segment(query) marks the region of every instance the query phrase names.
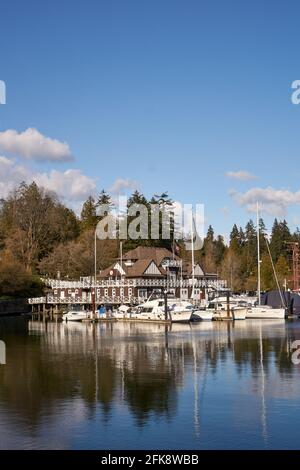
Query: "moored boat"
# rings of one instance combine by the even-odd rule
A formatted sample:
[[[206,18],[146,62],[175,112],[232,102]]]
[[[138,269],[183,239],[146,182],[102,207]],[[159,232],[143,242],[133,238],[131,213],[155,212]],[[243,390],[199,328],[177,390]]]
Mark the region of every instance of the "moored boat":
[[[260,305],[260,306],[253,307],[248,309],[247,311],[246,318],[253,319],[284,319],[285,317],[285,309],[283,308],[273,308],[269,306],[264,306]]]
[[[270,259],[273,270],[273,272],[278,289],[281,299],[281,304],[282,308],[274,308],[270,306],[265,305],[261,305],[261,270],[260,247],[260,240],[259,217],[259,207],[257,202],[257,269],[258,273],[257,294],[258,305],[253,306],[247,310],[246,318],[263,319],[285,319],[285,305],[283,297],[281,292],[279,283],[275,268],[271,254],[268,239],[264,237],[266,244],[267,249]]]
[[[243,307],[231,307],[228,313],[226,309],[217,309],[213,311],[213,319],[218,320],[246,320],[247,308]]]
[[[193,309],[192,315],[191,317],[192,321],[211,321],[213,318],[213,311],[212,311],[208,309],[195,309],[194,311]]]
[[[80,321],[87,320],[92,318],[92,312],[80,310],[70,310],[62,316],[62,320],[67,322],[68,321]]]
[[[191,321],[192,309],[192,305],[188,302],[180,302],[180,300],[174,299],[168,300],[167,305],[167,312],[165,312],[165,302],[163,298],[157,298],[145,302],[132,311],[126,310],[115,312],[114,317],[120,320],[125,319],[151,321],[185,322],[184,323]]]

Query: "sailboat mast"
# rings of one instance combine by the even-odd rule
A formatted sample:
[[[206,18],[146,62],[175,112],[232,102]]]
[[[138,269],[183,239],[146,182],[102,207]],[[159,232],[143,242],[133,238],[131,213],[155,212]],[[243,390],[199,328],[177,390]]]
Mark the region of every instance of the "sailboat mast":
[[[182,302],[182,297],[183,281],[183,262],[181,258],[180,265],[180,305]]]
[[[121,273],[121,279],[122,279],[123,263],[123,244],[121,240],[120,245],[120,257]]]
[[[260,251],[260,238],[259,219],[259,206],[257,201],[257,261],[258,279],[257,289],[258,301],[258,305],[261,306],[261,270]]]
[[[194,223],[193,214],[192,212],[191,227],[191,237],[192,255],[192,299],[194,299],[194,288],[195,270],[194,253],[194,232],[193,227]]]
[[[92,297],[93,311],[93,315],[95,319],[96,317],[96,311],[98,299],[97,298],[97,230],[95,230],[94,237],[94,294],[92,294],[92,288],[91,291]]]

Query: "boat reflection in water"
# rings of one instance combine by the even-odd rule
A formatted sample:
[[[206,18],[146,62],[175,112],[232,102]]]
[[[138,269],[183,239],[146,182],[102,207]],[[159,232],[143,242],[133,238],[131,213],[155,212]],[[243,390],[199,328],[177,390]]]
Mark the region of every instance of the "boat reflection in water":
[[[90,449],[143,448],[179,449],[250,448],[298,448],[299,395],[300,391],[299,368],[291,363],[291,342],[299,337],[299,322],[287,322],[279,320],[248,320],[244,322],[207,322],[187,324],[168,324],[121,322],[109,323],[42,323],[18,319],[0,325],[0,333],[7,346],[7,365],[0,368],[0,448],[86,448]]]

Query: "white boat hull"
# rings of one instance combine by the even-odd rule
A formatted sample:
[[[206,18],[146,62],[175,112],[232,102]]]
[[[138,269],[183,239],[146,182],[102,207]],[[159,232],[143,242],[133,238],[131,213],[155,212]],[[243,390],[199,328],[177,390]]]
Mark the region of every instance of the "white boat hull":
[[[133,313],[122,312],[116,311],[118,312],[113,312],[112,317],[113,315],[113,318],[122,320],[123,319],[128,319],[132,318]]]
[[[285,317],[285,309],[281,308],[271,308],[267,306],[261,306],[259,307],[254,307],[250,309],[248,309],[246,316],[246,318],[257,319],[284,319]]]
[[[224,310],[214,311],[213,318],[214,319],[219,320],[217,319],[226,320],[246,320],[247,308],[232,308],[231,307],[229,317],[226,310]]]
[[[234,308],[233,310],[233,314],[234,320],[246,320],[247,308]]]
[[[164,299],[155,299],[149,300],[137,307],[137,311],[133,312],[125,311],[120,309],[112,315],[119,320],[124,320],[157,321],[161,322],[166,321],[174,323],[187,323],[191,321],[192,309],[192,304],[189,302],[183,302],[178,299],[168,299],[168,306],[167,317],[166,319],[164,304]]]
[[[213,312],[208,310],[194,310],[192,314],[192,320],[199,321],[211,321],[213,317]]]
[[[89,312],[71,311],[63,315],[62,318],[63,321],[74,321],[79,322],[91,318],[91,313]]]
[[[192,312],[190,311],[185,311],[177,312],[171,311],[173,312],[169,312],[170,319],[172,323],[187,323],[191,321]]]
[[[128,313],[116,312],[113,317],[118,320],[129,320],[152,321],[160,321],[158,322],[166,321],[165,313],[161,311],[162,312],[148,313]],[[191,311],[183,312],[168,312],[168,316],[167,321],[171,321],[173,323],[188,323],[191,319]]]

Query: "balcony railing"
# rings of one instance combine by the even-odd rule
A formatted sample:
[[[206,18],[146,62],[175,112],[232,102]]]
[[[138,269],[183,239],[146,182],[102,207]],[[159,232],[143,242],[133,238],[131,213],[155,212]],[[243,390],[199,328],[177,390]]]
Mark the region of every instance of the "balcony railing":
[[[180,287],[187,288],[191,286],[191,279],[186,279],[182,280],[176,279],[149,279],[136,278],[132,279],[119,279],[99,280],[95,283],[84,280],[76,281],[48,280],[44,282],[53,289],[89,289],[97,287],[101,288],[118,287],[161,287],[178,288]],[[210,279],[204,278],[202,279],[195,279],[195,288],[208,287],[219,289],[226,288],[226,281],[222,280]]]
[[[36,305],[40,304],[53,305],[88,304],[92,304],[91,298],[75,297],[70,296],[62,298],[57,296],[47,295],[47,297],[33,298],[28,299],[29,305]],[[130,296],[132,297],[124,296],[97,296],[97,305],[102,304],[138,304],[146,300],[146,299],[142,297],[138,297]]]

